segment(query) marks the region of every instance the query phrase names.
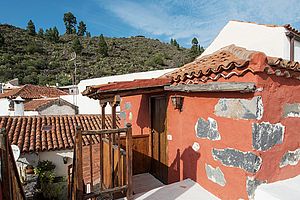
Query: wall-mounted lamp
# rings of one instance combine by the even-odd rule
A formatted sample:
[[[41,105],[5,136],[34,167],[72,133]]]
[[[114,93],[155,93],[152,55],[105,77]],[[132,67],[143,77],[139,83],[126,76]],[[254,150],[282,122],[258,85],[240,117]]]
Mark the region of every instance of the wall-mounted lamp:
[[[184,97],[182,96],[181,96],[173,95],[175,96],[171,96],[171,98],[172,104],[174,108],[179,110],[180,111],[182,110],[183,102]]]
[[[68,157],[64,156],[63,159],[63,163],[66,164],[67,164],[68,160]]]

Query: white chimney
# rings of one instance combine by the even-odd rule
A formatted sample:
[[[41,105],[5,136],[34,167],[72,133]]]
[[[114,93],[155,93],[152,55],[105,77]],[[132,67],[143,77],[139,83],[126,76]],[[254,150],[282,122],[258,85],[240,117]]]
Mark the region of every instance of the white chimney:
[[[17,116],[24,116],[24,101],[26,100],[22,99],[19,95],[17,98],[13,100],[14,102],[14,115]]]

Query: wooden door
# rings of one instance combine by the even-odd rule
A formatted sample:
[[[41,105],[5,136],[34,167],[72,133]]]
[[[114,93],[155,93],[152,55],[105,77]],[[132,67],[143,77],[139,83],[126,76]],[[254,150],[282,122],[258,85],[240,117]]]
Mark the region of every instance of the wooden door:
[[[167,183],[168,172],[167,163],[167,154],[166,150],[167,146],[166,127],[165,125],[166,121],[166,97],[164,96],[158,96],[160,97],[155,97],[151,98],[151,133],[152,143],[151,141],[152,147],[151,172],[151,174],[164,183]]]

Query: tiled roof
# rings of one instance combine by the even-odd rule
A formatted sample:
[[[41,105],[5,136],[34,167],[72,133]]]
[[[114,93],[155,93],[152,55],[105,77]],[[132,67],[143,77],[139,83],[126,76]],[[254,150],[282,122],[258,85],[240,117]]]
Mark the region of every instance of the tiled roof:
[[[113,82],[111,83],[88,87],[82,94],[87,96],[91,94],[96,92],[99,93],[119,91],[130,90],[138,89],[142,89],[163,86],[172,84],[171,83],[171,79],[167,78],[155,78],[151,79],[139,79],[132,81]]]
[[[2,94],[0,94],[0,98],[17,98],[15,97],[20,96],[24,99],[36,99],[46,97],[58,97],[62,95],[67,95],[69,94],[65,92],[60,90],[53,87],[51,87],[32,85],[28,84],[16,89],[13,89],[9,91]]]
[[[42,110],[47,107],[55,104],[62,105],[60,104],[68,105],[72,107],[76,108],[76,106],[62,99],[58,98],[47,98],[43,99],[34,99],[29,101],[24,104],[24,110],[27,111],[38,111]]]
[[[56,101],[56,99],[35,99],[33,100],[32,100],[28,102],[27,101],[24,105],[24,110],[27,111],[37,111],[38,109],[39,108],[44,105],[47,105],[48,104]]]
[[[8,135],[9,140],[11,144],[17,145],[20,149],[22,153],[33,152],[48,151],[55,150],[72,149],[74,145],[74,139],[76,126],[81,126],[83,130],[97,130],[101,129],[101,115],[74,115],[70,116],[37,116],[15,117],[0,117],[0,128],[5,128]],[[110,115],[106,115],[106,127],[111,128],[112,119]],[[89,142],[85,135],[83,138],[83,144],[88,146]],[[93,143],[98,143],[99,141],[97,137],[93,137]]]
[[[281,76],[285,75],[279,75],[278,70],[289,71],[293,71],[296,73],[294,75],[286,76],[287,77],[292,77],[300,79],[300,68],[298,62],[291,62],[280,58],[268,57],[262,52],[250,51],[244,48],[238,47],[234,45],[230,45],[221,49],[217,51],[212,54],[199,58],[192,62],[185,65],[172,73],[165,76],[172,78],[173,84],[179,83],[190,84],[194,84],[200,82],[205,82],[208,80],[212,80],[216,81],[221,77],[227,79],[234,75],[238,76],[242,76],[246,73],[251,72],[253,73],[267,71],[273,67],[276,72],[277,69],[277,73],[267,73]],[[261,63],[257,63],[257,61],[253,61],[258,58],[261,60]],[[288,72],[281,72],[286,74]]]
[[[285,24],[287,25],[284,25],[284,29],[285,28],[290,31],[294,33],[295,34],[300,35],[300,31],[296,29],[289,24]]]
[[[291,24],[280,25],[272,24],[262,24],[254,22],[247,21],[233,20],[232,21],[244,23],[253,24],[260,25],[268,27],[274,27],[274,28],[278,27],[282,27],[288,30],[289,31],[294,32],[292,33],[296,34],[300,35],[300,31],[293,27],[292,26]]]

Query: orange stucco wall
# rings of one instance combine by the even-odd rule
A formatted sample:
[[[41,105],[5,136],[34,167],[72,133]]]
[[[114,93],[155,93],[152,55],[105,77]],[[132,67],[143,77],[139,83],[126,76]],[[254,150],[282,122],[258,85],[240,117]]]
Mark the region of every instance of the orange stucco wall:
[[[258,180],[271,182],[296,176],[300,173],[300,162],[294,166],[289,165],[282,168],[278,167],[283,155],[288,151],[293,151],[300,147],[300,118],[283,117],[283,108],[286,103],[300,103],[300,81],[293,79],[287,79],[273,75],[269,76],[262,72],[255,75],[249,72],[242,77],[238,77],[234,76],[227,80],[221,78],[217,81],[244,82],[255,82],[260,89],[254,93],[189,93],[175,93],[184,96],[184,99],[182,111],[175,110],[171,102],[170,98],[174,93],[168,93],[167,122],[168,145],[167,148],[169,164],[168,181],[170,183],[185,179],[190,178],[196,181],[203,187],[215,195],[222,199],[248,199],[246,185],[247,177],[253,177]],[[220,98],[229,98],[251,99],[255,96],[261,96],[262,98],[264,112],[261,119],[236,119],[223,117],[215,115],[215,106],[218,102]],[[150,134],[149,95],[137,95],[122,98],[121,107],[124,116],[121,120],[121,125],[127,122],[133,123],[133,134]],[[220,149],[231,148],[245,152],[252,152],[262,158],[262,164],[257,173],[250,173],[240,168],[227,166],[223,165],[220,161],[213,159],[212,152],[213,148]],[[278,144],[265,151],[254,150],[252,142],[252,124],[261,122],[268,122],[272,124],[280,123],[285,127],[284,138],[282,144]],[[196,136],[195,127],[197,121],[200,117],[204,119],[213,118],[217,123],[221,139],[214,141],[204,138],[200,138]],[[205,163],[215,168],[219,167],[227,181],[224,187],[208,179],[205,168]],[[196,151],[191,147],[195,141],[200,145],[200,149]],[[130,120],[129,114],[133,117]]]
[[[133,95],[135,96],[122,97],[120,105],[120,109],[121,127],[125,127],[126,123],[131,123],[132,125],[133,135],[138,135],[149,134],[150,132],[150,126],[149,101],[149,97],[146,95]]]
[[[259,121],[268,121],[271,123],[280,123],[285,126],[285,132],[284,136],[283,143],[275,146],[269,150],[260,154],[264,162],[260,170],[257,175],[257,178],[261,180],[266,180],[269,182],[273,182],[279,180],[290,178],[300,174],[300,162],[294,166],[290,165],[280,168],[279,164],[283,155],[288,151],[293,151],[300,147],[300,117],[284,117],[284,107],[288,102],[289,104],[296,103],[300,103],[300,81],[293,79],[287,79],[282,77],[272,76],[261,74],[258,80],[258,87],[264,88],[261,93],[263,101],[264,107],[264,113],[263,118]]]
[[[252,175],[241,169],[237,168],[223,166],[220,162],[213,159],[212,152],[213,148],[223,149],[228,147],[238,149],[242,151],[252,151],[252,146],[251,125],[254,120],[244,120],[219,117],[214,114],[215,106],[220,98],[244,98],[249,99],[253,98],[254,94],[226,93],[212,93],[192,94],[176,93],[184,96],[184,100],[182,112],[176,111],[169,100],[167,113],[168,129],[168,134],[172,135],[172,140],[168,141],[169,163],[169,182],[173,182],[185,179],[190,178],[197,182],[206,189],[215,195],[223,199],[230,199],[247,198],[246,185],[246,177]],[[218,122],[218,129],[221,135],[221,140],[217,141],[213,141],[196,137],[195,125],[199,117],[206,119],[210,116]],[[227,184],[223,187],[207,179],[205,168],[205,163],[214,167],[218,167],[223,171]],[[197,152],[192,149],[193,142],[200,143],[200,150]],[[243,80],[246,81],[254,81],[255,77],[248,73]],[[230,80],[237,79],[239,78],[235,77]],[[172,92],[169,96],[175,95]],[[223,82],[228,80],[219,80]],[[232,192],[233,188],[235,192]]]

